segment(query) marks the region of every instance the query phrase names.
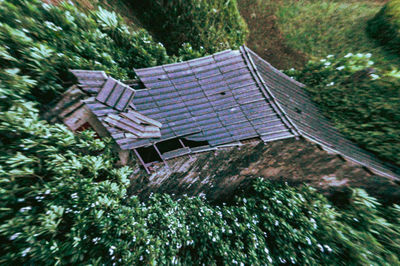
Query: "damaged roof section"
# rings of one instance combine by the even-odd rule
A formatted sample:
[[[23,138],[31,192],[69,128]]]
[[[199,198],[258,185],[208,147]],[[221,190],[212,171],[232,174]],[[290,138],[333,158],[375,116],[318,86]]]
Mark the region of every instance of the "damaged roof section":
[[[118,144],[125,140],[134,141],[141,139],[156,138],[161,138],[161,131],[162,123],[136,112],[132,103],[132,99],[135,94],[135,90],[129,86],[111,77],[109,77],[102,71],[95,71],[73,70],[71,72],[76,76],[79,82],[79,86],[85,91],[93,96],[84,100],[85,107],[93,113],[99,120],[111,136]]]
[[[139,112],[160,121],[168,128],[161,138],[167,138],[176,133],[185,132],[190,129],[197,128],[201,129],[198,133],[187,135],[186,139],[196,141],[208,141],[211,146],[215,146],[251,138],[260,137],[268,141],[292,137],[296,135],[282,118],[271,99],[262,92],[260,85],[255,79],[241,52],[228,50],[209,56],[180,63],[135,70],[138,77],[148,89],[138,91],[132,101]],[[129,147],[135,147],[135,143],[132,143]]]
[[[367,168],[380,175],[396,179],[400,178],[400,172],[398,167],[382,161],[372,154],[362,149],[339,133],[329,121],[323,116],[304,89],[304,85],[283,74],[246,47],[244,46],[235,51],[229,50],[189,61],[135,70],[138,80],[123,83],[108,76],[102,71],[71,70],[79,82],[79,87],[90,96],[84,100],[85,106],[100,122],[122,150],[128,150],[146,147],[178,138],[182,145],[172,150],[161,151],[161,158],[166,159],[195,152],[195,147],[187,148],[181,140],[202,143],[207,143],[207,147],[214,148],[248,139],[259,138],[265,142],[273,141],[301,136],[320,145],[325,149],[338,154]]]

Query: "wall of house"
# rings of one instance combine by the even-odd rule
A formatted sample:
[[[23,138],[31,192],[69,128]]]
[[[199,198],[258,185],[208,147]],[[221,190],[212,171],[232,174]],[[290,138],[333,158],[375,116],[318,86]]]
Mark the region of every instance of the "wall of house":
[[[266,144],[255,142],[238,147],[232,147],[204,153],[172,159],[168,161],[169,168],[162,164],[158,164],[150,176],[138,170],[132,175],[132,185],[131,192],[145,198],[152,192],[164,192],[177,195],[196,195],[203,194],[212,200],[226,199],[232,196],[239,189],[245,189],[253,178],[261,177],[280,182],[286,182],[297,185],[306,183],[316,188],[328,196],[335,197],[340,194],[346,194],[349,186],[366,189],[370,194],[391,201],[400,202],[400,185],[387,178],[374,175],[364,168],[345,160],[338,156],[322,150],[316,145],[304,140],[287,139]]]

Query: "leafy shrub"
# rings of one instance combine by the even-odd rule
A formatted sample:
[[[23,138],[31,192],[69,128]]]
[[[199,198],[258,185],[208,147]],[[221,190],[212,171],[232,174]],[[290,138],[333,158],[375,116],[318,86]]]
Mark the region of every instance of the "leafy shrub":
[[[319,61],[311,61],[300,71],[294,69],[287,71],[289,75],[306,84],[308,90],[327,116],[331,118],[337,127],[349,137],[361,145],[385,159],[400,164],[400,144],[398,140],[400,133],[400,104],[400,70],[394,69],[389,71],[378,68],[372,68],[374,63],[371,59],[371,54],[354,54],[350,53],[341,58],[331,55]]]
[[[154,0],[148,1],[134,0],[130,0],[131,6],[135,9],[137,14],[143,23],[148,26],[158,39],[167,47],[168,51],[176,54],[184,43],[190,43],[196,51],[203,48],[208,53],[213,53],[217,51],[229,48],[236,48],[244,43],[247,35],[247,28],[245,23],[239,13],[236,0],[174,0],[170,1]]]
[[[45,104],[50,101],[70,84],[72,76],[68,73],[68,68],[104,70],[115,77],[123,79],[134,77],[133,68],[145,67],[172,62],[172,59],[168,57],[163,46],[154,42],[149,34],[143,30],[133,32],[127,27],[119,16],[103,9],[86,14],[82,13],[70,4],[65,3],[58,7],[42,3],[41,1],[14,1],[9,0],[0,2],[0,24],[1,62],[3,68],[17,68],[24,74],[35,80],[35,86],[32,86],[30,99],[36,99]],[[12,58],[14,60],[3,60]]]
[[[390,50],[397,53],[400,53],[400,0],[391,0],[383,6],[381,10],[375,15],[375,17],[368,22],[367,32],[368,32],[370,36],[376,39]]]
[[[147,202],[140,202],[136,197],[127,195],[131,170],[126,167],[113,169],[114,159],[104,142],[95,139],[89,131],[75,136],[62,125],[50,125],[38,120],[37,111],[29,105],[16,105],[0,115],[0,135],[3,142],[8,144],[0,147],[0,173],[2,177],[0,181],[0,209],[1,263],[32,264],[176,264],[202,263],[207,264],[261,264],[267,262],[273,264],[283,263],[310,264],[397,264],[399,251],[399,222],[390,222],[382,218],[381,209],[378,203],[364,194],[356,194],[348,211],[338,212],[329,205],[325,198],[309,188],[295,189],[286,185],[274,184],[260,179],[255,182],[253,189],[229,205],[214,206],[199,197],[174,200],[169,195],[152,195]],[[399,211],[397,206],[394,210],[385,210],[389,217],[398,217]]]
[[[168,60],[162,47],[151,42],[144,33],[131,37],[117,26],[115,16],[103,10],[86,17],[71,6],[57,7],[41,6],[38,2],[2,1],[0,11],[8,16],[8,22],[1,17],[0,80],[0,264],[90,264],[94,265],[105,264],[266,264],[290,263],[305,264],[399,264],[399,207],[385,208],[361,191],[357,191],[348,210],[335,210],[326,199],[308,187],[298,189],[257,179],[252,189],[230,204],[214,205],[199,197],[174,199],[167,195],[153,195],[145,203],[127,193],[131,171],[128,167],[116,168],[114,156],[107,141],[96,139],[93,133],[88,131],[75,135],[62,125],[51,125],[39,118],[37,97],[31,97],[35,91],[50,98],[48,92],[63,90],[63,73],[68,66],[97,67],[122,77],[129,76],[130,65],[153,64]],[[63,35],[59,20],[68,17],[76,26],[80,22],[87,35],[76,28],[70,31],[71,36]],[[132,49],[124,40],[134,44],[131,52],[137,55],[137,61],[123,61],[121,56],[125,49]],[[195,57],[196,51],[187,46],[184,54]],[[42,13],[48,14],[48,23],[39,23]],[[111,47],[93,43],[102,40]],[[77,47],[65,41],[76,41]],[[63,24],[66,32],[69,26]]]

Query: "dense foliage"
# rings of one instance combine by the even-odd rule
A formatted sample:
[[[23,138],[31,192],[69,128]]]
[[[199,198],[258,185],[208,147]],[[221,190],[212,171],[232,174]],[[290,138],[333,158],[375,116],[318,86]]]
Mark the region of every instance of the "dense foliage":
[[[40,119],[38,109],[68,85],[67,68],[102,69],[119,78],[132,77],[132,67],[148,66],[171,61],[162,46],[151,41],[146,32],[131,32],[115,14],[102,9],[87,15],[80,13],[71,4],[55,7],[33,1],[4,0],[0,4],[0,64],[0,177],[0,264],[93,264],[202,264],[276,264],[281,263],[312,264],[399,264],[400,244],[400,210],[399,206],[385,207],[362,191],[356,190],[346,210],[335,210],[325,198],[307,187],[296,189],[288,186],[257,180],[251,189],[229,204],[212,205],[200,197],[173,199],[167,195],[153,195],[145,203],[127,193],[131,168],[117,167],[108,140],[101,141],[88,131],[75,135],[62,125],[51,125]],[[182,56],[189,57],[200,53],[186,45]]]
[[[229,48],[237,48],[244,43],[247,35],[247,27],[238,10],[236,0],[152,0],[148,1],[136,0],[129,0],[141,20],[157,37],[166,47],[170,51],[175,54],[179,51],[184,43],[190,43],[195,50],[199,51],[203,48],[205,53],[211,53]]]
[[[54,99],[54,97],[65,89],[72,78],[67,69],[89,69],[104,70],[116,78],[125,79],[134,77],[133,68],[147,67],[172,62],[162,45],[154,42],[149,34],[145,30],[132,31],[127,27],[119,16],[104,9],[89,13],[82,13],[70,4],[65,3],[60,7],[44,4],[40,1],[13,0],[0,2],[0,55],[3,59],[1,63],[3,68],[18,68],[22,74],[27,75],[36,82],[32,89],[30,98],[46,103]],[[9,55],[12,60],[6,60]]]
[[[374,38],[378,40],[381,44],[385,45],[388,49],[398,54],[400,53],[400,0],[391,0],[383,6],[383,8],[378,12],[374,18],[369,21],[367,29],[369,34]]]
[[[131,170],[127,167],[113,168],[114,158],[105,143],[96,139],[89,131],[75,136],[62,125],[50,125],[38,119],[37,110],[26,104],[20,106],[16,100],[11,108],[0,115],[0,135],[2,141],[0,163],[0,209],[0,240],[0,263],[31,264],[123,264],[198,264],[263,264],[294,263],[304,265],[349,263],[391,265],[400,263],[397,256],[400,252],[399,207],[382,208],[376,200],[367,196],[363,191],[355,191],[352,204],[345,211],[337,211],[329,205],[326,199],[309,188],[295,189],[288,186],[257,180],[252,189],[229,205],[212,206],[201,198],[184,198],[176,200],[167,195],[153,195],[145,203],[127,194]]]
[[[394,68],[390,71],[375,67],[370,54],[353,54],[349,53],[343,57],[338,57],[331,55],[319,61],[311,61],[300,71],[292,69],[286,73],[309,86],[307,88],[312,94],[314,99],[320,106],[327,116],[331,118],[337,127],[349,137],[369,150],[388,160],[400,164],[400,144],[399,140],[400,132],[400,71]]]

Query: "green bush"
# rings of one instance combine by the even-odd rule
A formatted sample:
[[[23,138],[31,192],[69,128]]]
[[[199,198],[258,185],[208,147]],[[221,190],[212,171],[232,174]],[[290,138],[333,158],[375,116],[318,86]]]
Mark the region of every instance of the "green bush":
[[[370,36],[378,40],[381,44],[386,46],[390,50],[396,53],[400,53],[400,0],[392,0],[383,6],[383,7],[375,16],[375,17],[368,22],[367,31]]]
[[[30,99],[36,99],[44,103],[50,102],[71,83],[72,75],[68,72],[68,68],[103,70],[117,78],[125,79],[134,77],[133,68],[147,67],[172,62],[172,59],[167,56],[166,51],[162,45],[154,42],[149,34],[145,30],[133,31],[126,26],[120,17],[115,14],[102,9],[85,14],[80,11],[70,4],[65,3],[58,7],[42,3],[41,1],[29,1],[9,0],[0,2],[0,39],[1,47],[0,60],[3,68],[16,68],[36,82],[30,91],[32,95],[26,95]],[[15,60],[4,60],[8,53]]]
[[[354,54],[350,53],[341,58],[331,55],[319,61],[310,61],[300,72],[293,69],[285,72],[307,85],[308,90],[324,112],[342,132],[362,146],[378,155],[384,159],[400,164],[400,144],[398,140],[400,133],[400,71],[396,69],[388,71],[377,67],[373,68],[374,63],[371,58],[372,54]]]
[[[251,189],[229,204],[213,205],[200,197],[173,199],[167,195],[153,195],[145,203],[127,193],[132,170],[127,167],[115,167],[116,159],[107,140],[98,140],[92,132],[87,131],[75,135],[62,125],[51,125],[40,119],[38,108],[43,106],[34,92],[50,98],[49,92],[64,90],[63,74],[70,66],[101,69],[120,77],[129,77],[132,66],[148,66],[170,60],[162,46],[153,43],[145,32],[129,34],[116,24],[115,14],[102,10],[87,16],[78,12],[70,5],[55,7],[35,2],[5,0],[0,3],[1,20],[0,77],[0,265],[77,265],[190,264],[266,264],[293,263],[305,265],[330,264],[396,265],[400,263],[399,206],[384,207],[361,191],[355,191],[348,209],[338,210],[332,207],[324,197],[307,187],[298,189],[257,179]],[[181,56],[193,57],[199,54],[189,46],[185,46]],[[130,56],[132,61],[125,61],[123,54]]]
[[[153,0],[149,1],[135,0],[130,0],[131,5],[140,19],[155,35],[166,47],[172,53],[177,54],[184,43],[190,43],[196,51],[204,48],[206,53],[212,53],[229,48],[237,48],[244,43],[247,35],[247,27],[238,10],[236,0]]]

